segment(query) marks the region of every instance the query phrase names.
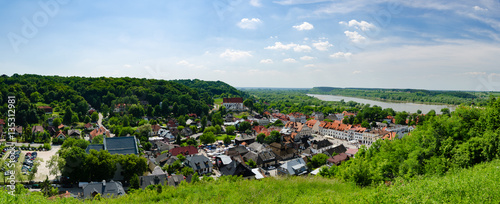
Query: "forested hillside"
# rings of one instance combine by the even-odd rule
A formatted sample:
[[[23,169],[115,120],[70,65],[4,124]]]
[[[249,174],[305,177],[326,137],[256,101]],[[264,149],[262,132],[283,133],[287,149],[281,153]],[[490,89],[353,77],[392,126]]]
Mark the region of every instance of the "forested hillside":
[[[340,95],[343,96],[358,97],[386,101],[404,102],[425,103],[430,103],[451,104],[455,105],[464,104],[469,105],[473,103],[477,105],[486,105],[486,101],[488,97],[488,93],[484,92],[449,91],[420,90],[418,89],[381,89],[359,88],[346,88],[324,87],[315,87],[309,91],[309,93],[318,94]]]
[[[117,104],[141,104],[143,110],[156,116],[167,116],[171,114],[177,116],[189,113],[195,113],[199,115],[208,114],[209,106],[213,104],[213,96],[242,96],[241,92],[222,82],[208,82],[197,80],[166,81],[164,80],[129,78],[130,77],[119,78],[101,77],[97,78],[83,77],[71,77],[28,75],[16,75],[10,76],[3,75],[0,79],[0,88],[1,114],[5,114],[7,109],[7,96],[16,96],[17,103],[16,124],[21,125],[36,123],[43,117],[43,112],[35,107],[42,105],[47,105],[53,108],[55,113],[64,112],[69,107],[78,117],[79,122],[83,120],[90,106],[104,113],[112,111]]]

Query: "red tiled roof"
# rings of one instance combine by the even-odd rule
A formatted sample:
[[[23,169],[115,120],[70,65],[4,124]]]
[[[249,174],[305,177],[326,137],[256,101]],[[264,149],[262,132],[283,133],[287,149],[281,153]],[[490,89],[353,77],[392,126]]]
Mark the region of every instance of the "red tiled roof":
[[[349,149],[344,153],[349,154],[355,155],[358,151],[358,149]]]
[[[97,136],[99,135],[108,136],[109,132],[110,131],[106,131],[104,127],[101,126],[100,128],[92,130],[90,133],[90,138],[92,139]]]
[[[32,133],[41,132],[45,131],[43,130],[45,129],[41,126],[33,126],[32,129]]]
[[[157,132],[162,128],[158,125],[156,124],[152,126],[151,125],[152,131]]]
[[[243,103],[243,98],[223,98],[223,103]]]
[[[197,154],[198,152],[197,148],[193,146],[187,146],[183,147],[180,147],[174,148],[169,151],[173,156],[177,156],[177,155],[182,153],[184,156],[189,155]]]
[[[90,123],[88,123],[83,126],[88,129],[89,128],[93,127],[94,126]]]

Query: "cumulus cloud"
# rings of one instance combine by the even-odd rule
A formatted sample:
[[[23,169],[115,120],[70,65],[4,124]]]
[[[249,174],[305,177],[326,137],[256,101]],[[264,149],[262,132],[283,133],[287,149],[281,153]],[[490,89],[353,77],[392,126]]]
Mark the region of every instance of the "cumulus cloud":
[[[308,68],[312,67],[316,67],[316,65],[314,64],[306,64],[304,67]]]
[[[273,60],[271,59],[262,59],[260,62],[260,63],[265,64],[272,64],[273,62]]]
[[[255,29],[263,22],[260,19],[256,18],[250,18],[252,19],[247,18],[243,18],[237,25],[239,27],[243,29]]]
[[[287,44],[286,45],[281,43],[282,42],[275,42],[275,45],[273,46],[269,46],[264,49],[279,50],[288,50],[297,46],[298,45],[293,43]]]
[[[347,52],[339,52],[335,53],[329,56],[332,58],[348,58],[353,55],[351,54],[353,53]]]
[[[300,31],[305,30],[311,30],[315,27],[313,25],[307,22],[303,22],[301,25],[297,25],[292,27]]]
[[[300,57],[300,59],[306,61],[307,60],[311,60],[315,59],[315,57],[307,56],[302,56],[304,57]]]
[[[294,47],[294,51],[299,52],[307,52],[311,50],[311,47],[307,45],[298,45]]]
[[[296,63],[297,61],[295,59],[291,58],[286,58],[288,59],[284,59],[283,62],[290,63]]]
[[[249,51],[245,51],[235,50],[226,49],[225,52],[221,53],[220,56],[222,58],[224,58],[233,61],[249,57],[253,57],[252,56]]]
[[[347,37],[353,42],[358,43],[364,41],[366,38],[361,35],[356,31],[350,32],[351,31],[346,31],[344,32]]]
[[[330,47],[334,46],[327,41],[318,41],[320,42],[313,43],[313,46],[318,50],[323,51],[327,51],[329,47]]]
[[[297,52],[306,52],[311,50],[311,47],[306,45],[299,45],[294,43],[284,44],[280,42],[275,42],[275,45],[273,46],[269,46],[264,48],[264,49],[277,50],[288,50],[292,49]]]
[[[250,5],[257,7],[263,6],[262,5],[261,3],[260,0],[250,0]]]
[[[360,30],[364,31],[368,31],[377,27],[373,24],[369,23],[365,21],[357,22],[359,21],[352,19],[354,20],[348,21],[350,22],[345,22],[343,21],[339,22],[339,24],[348,26],[349,27],[353,27]]]
[[[472,8],[476,11],[480,11],[483,12],[484,11],[488,11],[488,9],[479,7],[480,6],[475,6]]]

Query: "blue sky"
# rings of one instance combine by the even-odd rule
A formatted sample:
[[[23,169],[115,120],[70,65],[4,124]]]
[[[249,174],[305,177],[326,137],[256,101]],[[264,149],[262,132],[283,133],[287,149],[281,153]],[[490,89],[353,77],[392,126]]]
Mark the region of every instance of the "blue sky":
[[[322,86],[386,88],[416,88],[446,90],[491,90],[500,91],[500,0],[460,1],[427,0],[411,1],[379,0],[223,0],[145,1],[111,1],[90,3],[80,0],[46,0],[34,1],[0,1],[0,68],[3,74],[23,73],[69,76],[108,76],[117,77],[126,76],[144,78],[221,80],[237,87],[307,87]]]

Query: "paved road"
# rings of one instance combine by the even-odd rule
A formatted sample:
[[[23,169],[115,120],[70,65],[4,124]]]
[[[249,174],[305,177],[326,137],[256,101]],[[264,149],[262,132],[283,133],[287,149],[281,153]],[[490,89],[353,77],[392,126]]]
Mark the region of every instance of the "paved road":
[[[102,113],[97,114],[99,115],[99,118],[97,122],[98,126],[101,127],[101,126],[105,128],[107,131],[108,129],[104,126],[102,125],[102,121],[103,117]],[[114,137],[115,135],[116,134],[112,134],[110,131],[110,137]]]

